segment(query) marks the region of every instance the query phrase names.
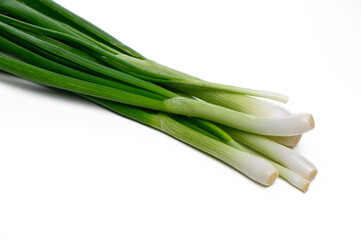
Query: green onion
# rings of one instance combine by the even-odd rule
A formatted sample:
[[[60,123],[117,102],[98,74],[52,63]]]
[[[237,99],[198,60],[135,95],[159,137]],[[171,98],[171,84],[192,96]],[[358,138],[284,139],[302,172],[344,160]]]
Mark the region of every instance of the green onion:
[[[294,147],[304,133],[314,128],[314,121],[311,113],[292,114],[286,109],[260,98],[270,99],[286,103],[288,98],[280,94],[208,82],[168,67],[146,58],[99,28],[50,0],[1,0],[0,5],[0,70],[45,86],[65,90],[81,96],[114,112],[157,129],[205,152],[223,161],[252,179],[266,186],[272,185],[278,175],[305,192],[318,171],[313,164],[283,145]]]
[[[317,173],[317,169],[313,164],[303,157],[290,149],[279,144],[265,137],[245,132],[240,131],[235,129],[226,128],[226,132],[230,134],[234,139],[245,144],[259,152],[269,157],[273,160],[277,162],[310,181],[314,179]]]
[[[121,104],[113,103],[109,101],[98,99],[92,97],[84,96],[88,99],[117,113],[150,126],[166,133],[217,158],[223,161],[252,179],[264,185],[269,186],[274,182],[278,175],[277,170],[267,161],[259,157],[237,149],[224,143],[190,128],[175,119],[178,118],[173,118],[165,114],[148,111],[143,110]]]
[[[267,174],[271,170],[266,170],[264,176],[260,177],[259,175],[260,169],[257,170],[258,174],[255,176],[248,170],[251,168],[241,168],[242,164],[241,163],[235,164],[227,158],[225,158],[221,151],[220,155],[213,152],[217,149],[213,147],[213,151],[209,151],[209,145],[206,149],[199,146],[197,141],[195,142],[192,140],[197,136],[194,136],[194,132],[189,132],[192,130],[188,129],[187,135],[195,137],[190,139],[190,142],[184,139],[184,134],[176,135],[171,131],[167,131],[159,126],[160,116],[154,112],[144,110],[129,106],[87,96],[83,96],[85,98],[111,110],[116,113],[157,129],[164,132],[206,152],[209,154],[218,158],[242,172],[252,179],[265,185],[270,185],[274,180],[274,176]],[[236,163],[240,159],[248,159],[249,155],[253,155],[257,157],[258,164],[265,164],[260,159],[262,156],[244,147],[236,142],[226,133],[223,130],[219,129],[214,125],[204,121],[196,121],[197,126],[198,125],[206,126],[207,129],[212,129],[210,134],[206,132],[204,133],[208,136],[215,138],[243,152],[242,157],[238,155],[240,152],[233,149],[230,151],[242,158],[236,158]],[[310,181],[290,170],[268,159],[265,159],[274,166],[274,168],[278,170],[280,176],[289,182],[294,186],[304,192],[307,191],[310,184]],[[186,121],[179,118],[176,120],[168,117],[169,125],[174,128],[173,122],[177,121],[182,123],[185,125]],[[223,144],[215,143],[217,146],[222,148]],[[215,127],[217,131],[212,131]],[[191,124],[187,124],[189,127]],[[223,134],[219,134],[220,131]],[[206,138],[203,135],[202,138]]]

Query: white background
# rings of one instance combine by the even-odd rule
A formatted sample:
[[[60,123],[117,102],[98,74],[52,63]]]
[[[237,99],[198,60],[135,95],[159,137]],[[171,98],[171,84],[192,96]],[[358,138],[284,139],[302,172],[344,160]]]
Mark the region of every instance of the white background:
[[[294,112],[311,112],[317,121],[315,130],[305,135],[296,150],[312,161],[319,168],[319,174],[305,195],[281,179],[269,188],[261,187],[225,165],[161,133],[111,113],[76,97],[59,93],[18,80],[0,78],[0,239],[109,239],[176,239],[360,239],[360,198],[360,126],[361,36],[361,2],[340,0],[280,1],[228,1],[104,0],[100,1],[58,0],[59,3],[98,25],[149,58],[206,80],[253,88],[281,92],[291,97],[288,108]]]

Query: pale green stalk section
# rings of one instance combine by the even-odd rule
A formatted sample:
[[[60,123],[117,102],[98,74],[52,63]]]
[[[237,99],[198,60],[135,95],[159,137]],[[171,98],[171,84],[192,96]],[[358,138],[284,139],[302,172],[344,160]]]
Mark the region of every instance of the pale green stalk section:
[[[116,55],[117,57],[123,61],[129,62],[131,64],[147,71],[150,74],[147,76],[161,77],[159,78],[170,79],[177,79],[181,80],[186,79],[190,81],[203,81],[199,79],[190,75],[183,73],[174,69],[172,69],[148,59],[145,60],[132,57],[121,53]]]
[[[209,90],[197,90],[190,88],[182,88],[181,92],[182,91],[188,94],[208,102],[231,109],[253,115],[263,117],[279,117],[286,116],[291,114],[288,110],[282,107],[271,102],[245,95],[229,93],[219,91]],[[281,144],[292,148],[295,147],[300,140],[303,135],[297,135],[295,136],[287,136],[279,137],[281,136],[268,137],[271,139]]]
[[[229,93],[246,95],[271,99],[277,101],[284,103],[287,103],[289,99],[285,96],[277,93],[266,91],[256,90],[244,88],[215,83],[204,81],[174,81],[170,84],[164,83],[164,85],[168,85],[170,87],[175,88],[180,90],[184,88],[188,88],[191,87],[196,90],[203,90],[220,91],[225,93]]]
[[[280,176],[297,188],[304,192],[308,192],[307,191],[311,182],[298,174],[278,164],[272,161],[268,161],[278,170]]]
[[[123,61],[125,61],[135,66],[148,72],[149,73],[144,75],[149,77],[149,76],[167,79],[170,79],[169,83],[167,82],[161,82],[166,86],[167,86],[181,90],[184,87],[191,87],[195,89],[208,89],[219,90],[225,92],[243,94],[271,99],[285,103],[288,101],[288,97],[283,95],[271,92],[250,89],[208,82],[176,70],[157,63],[151,60],[147,59],[140,59],[136,58],[123,54],[118,54],[117,57]]]
[[[249,133],[244,132],[234,129],[229,128],[225,128],[226,132],[230,134],[235,140],[243,143],[261,153],[271,158],[271,159],[305,178],[311,182],[317,174],[317,170],[315,166],[305,158],[290,149],[271,140],[265,137]]]
[[[238,111],[246,113],[257,116],[268,117],[276,117],[283,116],[292,114],[288,110],[280,106],[273,103],[245,95],[239,94],[229,93],[220,91],[212,90],[203,90],[186,87],[184,87],[180,90],[188,94],[208,102],[229,108]]]
[[[301,134],[314,128],[314,122],[311,114],[297,114],[281,117],[274,118],[260,117],[255,116],[239,112],[233,110],[209,103],[181,97],[177,97],[165,100],[164,101],[164,106],[167,112],[190,116],[206,119],[218,123],[238,129],[258,134],[272,136],[291,136]]]

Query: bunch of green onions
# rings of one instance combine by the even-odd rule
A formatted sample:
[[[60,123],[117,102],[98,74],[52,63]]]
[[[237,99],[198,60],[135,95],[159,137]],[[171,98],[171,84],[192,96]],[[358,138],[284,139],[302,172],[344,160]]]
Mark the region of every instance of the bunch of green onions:
[[[259,91],[208,82],[164,66],[148,59],[90,23],[50,0],[0,0],[0,70],[44,86],[66,90],[85,98],[116,113],[157,129],[201,150],[223,161],[255,181],[266,186],[270,185],[280,176],[302,191],[307,191],[309,185],[316,175],[317,171],[314,165],[291,149],[300,139],[302,134],[314,128],[314,122],[311,114],[293,114],[266,99],[274,100],[286,103],[289,98],[272,92]]]

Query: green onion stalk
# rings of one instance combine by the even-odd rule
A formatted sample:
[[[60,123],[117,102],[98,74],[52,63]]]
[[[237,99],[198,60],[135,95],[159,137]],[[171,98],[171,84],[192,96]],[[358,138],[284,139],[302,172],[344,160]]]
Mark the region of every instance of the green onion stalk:
[[[302,156],[298,154],[292,150],[265,137],[250,133],[244,132],[234,129],[224,127],[227,133],[229,133],[235,140],[240,142],[265,155],[269,157],[276,162],[284,166],[308,180],[311,181],[316,177],[317,171],[316,167],[312,163]]]

